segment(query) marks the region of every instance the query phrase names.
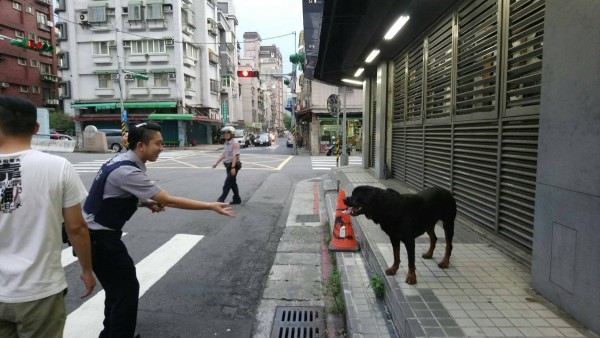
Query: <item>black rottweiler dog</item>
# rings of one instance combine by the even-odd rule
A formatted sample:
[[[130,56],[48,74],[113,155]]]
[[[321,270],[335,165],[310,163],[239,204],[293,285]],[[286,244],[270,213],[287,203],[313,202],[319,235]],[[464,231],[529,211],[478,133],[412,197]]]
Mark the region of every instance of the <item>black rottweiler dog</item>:
[[[391,189],[382,189],[370,186],[358,186],[353,190],[352,195],[345,198],[344,203],[349,207],[347,211],[353,216],[364,214],[367,218],[380,225],[382,229],[389,237],[393,248],[394,260],[393,265],[386,270],[386,275],[395,275],[400,265],[399,247],[401,241],[405,245],[408,257],[408,272],[405,283],[416,284],[415,261],[415,239],[426,232],[430,238],[430,245],[429,250],[421,256],[427,259],[432,258],[437,240],[434,229],[437,221],[442,220],[446,241],[445,255],[438,265],[441,269],[448,268],[452,247],[452,241],[454,233],[454,222],[456,214],[456,201],[448,190],[436,187],[426,189],[416,194],[401,194]]]

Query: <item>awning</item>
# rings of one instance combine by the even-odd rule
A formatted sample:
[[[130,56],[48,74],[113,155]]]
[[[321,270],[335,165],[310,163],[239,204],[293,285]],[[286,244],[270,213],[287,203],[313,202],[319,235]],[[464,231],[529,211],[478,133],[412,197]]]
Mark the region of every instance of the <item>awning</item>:
[[[125,108],[174,108],[178,105],[176,101],[164,101],[162,102],[125,102],[124,105]]]
[[[116,69],[103,69],[101,70],[95,70],[91,72],[94,74],[118,74],[118,70]]]
[[[97,110],[102,110],[115,109],[116,107],[116,103],[83,103],[81,104],[72,104],[71,107],[80,109],[83,108],[94,108]]]
[[[191,121],[194,115],[190,114],[151,114],[149,115],[148,116],[148,120],[174,120]]]

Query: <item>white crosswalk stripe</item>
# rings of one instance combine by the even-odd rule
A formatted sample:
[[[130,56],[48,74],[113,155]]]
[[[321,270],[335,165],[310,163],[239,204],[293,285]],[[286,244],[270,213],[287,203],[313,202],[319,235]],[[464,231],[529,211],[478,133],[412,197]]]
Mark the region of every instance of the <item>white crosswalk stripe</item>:
[[[79,162],[72,165],[78,173],[97,173],[103,164],[109,160],[107,159],[100,159],[92,161],[87,161]],[[183,156],[188,156],[199,152],[197,151],[185,151],[170,151],[161,153],[157,161],[164,161]]]
[[[169,241],[153,252],[136,265],[137,276],[140,284],[139,297],[141,297],[159,280],[180,260],[204,237],[200,235],[176,234]],[[64,338],[97,337],[102,329],[105,293],[101,291],[84,303],[77,309],[69,314],[67,318],[64,333]]]
[[[336,168],[336,156],[311,156],[311,164],[313,170],[331,170],[332,168]],[[349,156],[349,160],[348,165],[351,166],[358,166],[362,165],[362,156]]]

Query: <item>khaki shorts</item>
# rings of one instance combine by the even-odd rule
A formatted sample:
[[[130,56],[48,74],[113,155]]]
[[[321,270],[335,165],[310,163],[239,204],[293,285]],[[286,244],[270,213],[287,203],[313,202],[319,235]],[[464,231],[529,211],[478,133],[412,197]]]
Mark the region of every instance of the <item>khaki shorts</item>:
[[[65,296],[68,290],[66,289],[57,294],[38,300],[20,303],[4,303],[0,302],[0,337],[5,338],[62,338],[66,319],[66,313]]]

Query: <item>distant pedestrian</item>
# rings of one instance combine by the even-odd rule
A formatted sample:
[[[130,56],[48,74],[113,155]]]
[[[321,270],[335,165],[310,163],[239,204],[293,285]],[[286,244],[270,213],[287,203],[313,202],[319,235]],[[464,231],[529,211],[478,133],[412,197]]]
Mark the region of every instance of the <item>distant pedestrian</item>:
[[[233,139],[235,128],[228,126],[221,129],[221,131],[225,139],[224,149],[222,154],[212,166],[215,169],[219,162],[223,161],[225,166],[227,175],[224,184],[221,196],[219,197],[217,201],[221,202],[225,201],[230,190],[233,192],[233,198],[230,204],[241,204],[241,200],[237,183],[237,176],[241,167],[241,162],[239,156],[239,143]]]
[[[117,156],[105,163],[98,172],[90,190],[90,195],[83,206],[84,215],[89,224],[93,250],[93,269],[106,294],[103,328],[99,338],[129,338],[134,337],[137,319],[139,284],[134,263],[121,239],[123,226],[137,210],[139,202],[153,211],[163,211],[165,206],[190,210],[211,210],[220,214],[233,217],[234,213],[228,205],[223,203],[209,203],[171,195],[147,178],[145,162],[155,162],[163,149],[163,141],[160,125],[153,123],[141,123],[130,128],[128,136],[129,151]]]
[[[76,253],[82,270],[81,277],[86,290],[82,298],[91,294],[96,284],[92,269],[88,228],[81,213],[81,202],[85,199],[87,192],[81,180],[70,163],[64,158],[31,149],[32,136],[40,130],[37,121],[37,109],[33,103],[23,98],[0,95],[0,337],[29,337],[62,338],[66,317],[65,295],[68,289],[61,261],[62,232],[61,225],[64,221],[66,231]]]

